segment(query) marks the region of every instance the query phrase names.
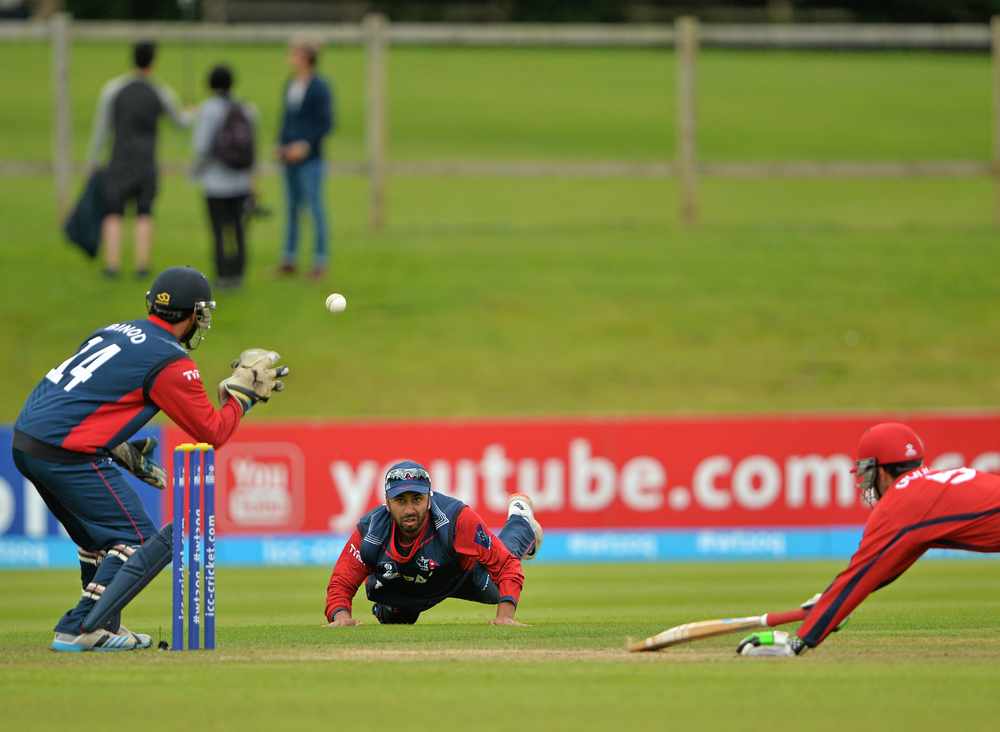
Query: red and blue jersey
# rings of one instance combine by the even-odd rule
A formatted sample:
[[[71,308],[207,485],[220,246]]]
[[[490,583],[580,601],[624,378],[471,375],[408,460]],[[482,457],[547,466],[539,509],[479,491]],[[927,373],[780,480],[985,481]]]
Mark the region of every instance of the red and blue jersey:
[[[395,525],[384,505],[374,509],[364,516],[345,546],[332,572],[328,585],[325,613],[329,620],[341,609],[351,610],[353,597],[367,578],[379,589],[379,601],[396,607],[426,609],[452,595],[470,575],[483,570],[498,587],[499,601],[515,604],[519,601],[524,579],[521,563],[489,529],[476,512],[458,500],[435,493],[423,528],[417,540],[401,552],[395,534]]]
[[[102,453],[129,439],[161,409],[194,439],[219,446],[227,440],[238,425],[244,411],[236,400],[229,400],[216,412],[205,393],[198,368],[171,330],[171,325],[153,315],[145,319],[113,323],[90,334],[73,355],[47,373],[28,397],[15,424],[16,431],[44,445],[75,453]]]
[[[992,553],[1000,552],[1000,477],[965,467],[951,470],[934,470],[922,467],[901,476],[879,500],[866,523],[861,541],[847,568],[837,576],[811,609],[797,634],[808,646],[815,647],[855,609],[868,595],[895,580],[930,548],[949,548]]]

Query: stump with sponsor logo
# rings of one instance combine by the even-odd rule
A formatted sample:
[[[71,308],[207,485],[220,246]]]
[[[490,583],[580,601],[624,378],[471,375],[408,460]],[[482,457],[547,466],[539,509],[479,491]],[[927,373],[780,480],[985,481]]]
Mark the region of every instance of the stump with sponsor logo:
[[[172,629],[171,650],[178,651],[184,650],[185,605],[184,600],[185,570],[184,556],[185,538],[187,534],[187,577],[188,591],[187,614],[187,650],[203,649],[212,651],[215,647],[216,613],[216,523],[215,500],[215,456],[213,447],[206,443],[183,443],[174,448],[173,501]],[[185,497],[187,497],[187,521],[185,521]]]

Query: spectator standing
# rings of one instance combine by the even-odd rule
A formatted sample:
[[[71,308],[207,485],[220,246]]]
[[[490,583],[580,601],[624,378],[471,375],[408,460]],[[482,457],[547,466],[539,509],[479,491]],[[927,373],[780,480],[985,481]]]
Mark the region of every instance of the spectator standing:
[[[133,71],[107,82],[100,93],[87,162],[91,168],[97,167],[107,141],[111,138],[111,154],[106,170],[104,191],[107,214],[102,224],[105,266],[104,273],[110,277],[118,277],[120,269],[121,224],[126,202],[135,201],[137,214],[135,236],[135,261],[136,275],[141,278],[148,277],[153,237],[152,210],[158,187],[158,170],[156,157],[157,127],[160,116],[167,116],[179,129],[190,126],[190,116],[181,110],[173,90],[152,80],[152,74],[156,51],[155,43],[142,41],[133,46]]]
[[[231,92],[234,80],[232,71],[228,66],[218,65],[210,71],[207,83],[213,95],[200,106],[195,123],[193,138],[194,155],[193,174],[203,189],[214,242],[217,284],[221,288],[239,287],[242,283],[246,264],[246,221],[252,192],[255,155],[255,113],[250,107],[232,99]]]
[[[324,200],[325,166],[322,147],[323,138],[335,128],[334,97],[330,83],[316,73],[319,45],[300,38],[293,40],[289,48],[288,61],[293,73],[284,86],[282,121],[278,141],[277,156],[283,165],[287,207],[286,231],[280,273],[293,275],[296,271],[296,255],[298,244],[298,214],[303,205],[308,207],[312,216],[315,241],[311,278],[320,279],[325,272],[328,261],[328,234]]]

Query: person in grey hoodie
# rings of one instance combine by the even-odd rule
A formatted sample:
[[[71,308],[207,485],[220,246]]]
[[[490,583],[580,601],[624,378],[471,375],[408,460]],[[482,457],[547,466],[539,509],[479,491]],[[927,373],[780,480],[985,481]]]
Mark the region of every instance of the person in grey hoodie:
[[[102,223],[102,235],[105,263],[104,274],[110,278],[118,278],[121,265],[121,227],[126,205],[134,200],[136,205],[135,244],[135,273],[138,278],[148,278],[153,238],[153,206],[158,190],[158,166],[156,154],[159,118],[166,115],[179,129],[190,126],[190,115],[180,108],[176,95],[170,88],[155,81],[152,75],[156,54],[155,43],[140,40],[132,49],[134,72],[113,79],[104,85],[99,98],[88,155],[88,168],[95,169],[106,159],[103,191],[106,213]],[[106,157],[106,147],[110,147],[110,156]]]
[[[218,287],[239,287],[242,283],[246,265],[246,223],[253,187],[253,165],[236,167],[219,158],[219,132],[225,125],[233,105],[239,105],[244,115],[243,121],[253,125],[256,116],[252,108],[230,98],[234,79],[232,71],[227,65],[217,65],[210,71],[207,83],[213,94],[199,107],[193,134],[194,158],[193,175],[203,188],[213,236]],[[250,158],[252,162],[252,140],[251,136]]]

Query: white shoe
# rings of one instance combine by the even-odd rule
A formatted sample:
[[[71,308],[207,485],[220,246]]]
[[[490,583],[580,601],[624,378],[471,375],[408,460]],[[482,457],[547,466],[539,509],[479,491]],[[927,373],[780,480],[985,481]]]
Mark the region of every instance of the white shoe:
[[[129,630],[123,625],[120,625],[117,635],[128,635],[133,637],[137,642],[136,649],[148,649],[151,645],[151,636],[143,633],[136,633]]]
[[[520,558],[526,561],[535,557],[542,544],[543,538],[543,530],[540,524],[534,516],[532,500],[527,496],[523,494],[514,494],[509,497],[507,516],[518,515],[526,519],[531,527],[535,537],[532,547]]]
[[[53,641],[50,646],[51,650],[61,652],[82,652],[89,651],[106,652],[134,650],[139,647],[139,638],[134,634],[126,632],[116,634],[104,629],[99,629],[93,632],[76,635],[57,632]]]

